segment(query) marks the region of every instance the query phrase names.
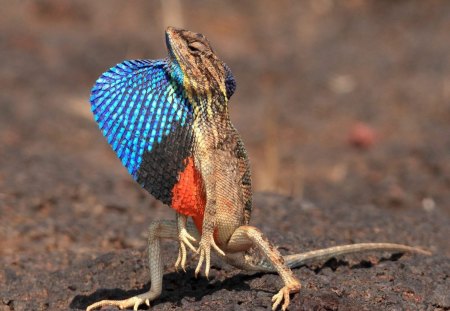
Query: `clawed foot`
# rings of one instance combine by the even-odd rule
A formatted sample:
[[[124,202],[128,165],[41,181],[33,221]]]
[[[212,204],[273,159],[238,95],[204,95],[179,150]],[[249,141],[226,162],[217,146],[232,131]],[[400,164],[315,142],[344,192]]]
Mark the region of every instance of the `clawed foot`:
[[[277,294],[273,296],[272,301],[273,303],[272,310],[276,310],[277,308],[283,300],[284,298],[284,302],[281,308],[284,311],[286,310],[290,302],[290,294],[299,292],[300,288],[300,284],[295,284],[288,286],[284,286]]]
[[[213,237],[212,236],[207,236],[203,235],[200,242],[198,250],[196,251],[200,256],[198,264],[195,271],[195,276],[197,277],[202,267],[203,263],[204,260],[205,262],[205,274],[206,278],[208,278],[210,269],[210,258],[211,254],[210,251],[212,246],[220,255],[225,256],[225,253],[216,245]]]
[[[132,297],[128,299],[122,300],[104,300],[94,303],[87,307],[86,311],[90,311],[105,306],[115,306],[119,308],[119,309],[123,309],[133,307],[133,310],[138,310],[139,306],[145,303],[148,306],[150,306],[150,302],[159,296],[159,294],[151,292],[148,292],[143,294]]]
[[[186,265],[186,246],[188,246],[193,252],[197,252],[197,251],[191,242],[197,243],[197,240],[189,234],[187,230],[185,228],[181,228],[179,234],[179,244],[180,242],[178,257],[175,264],[175,268],[177,271],[180,266],[185,273],[186,271],[185,267]]]

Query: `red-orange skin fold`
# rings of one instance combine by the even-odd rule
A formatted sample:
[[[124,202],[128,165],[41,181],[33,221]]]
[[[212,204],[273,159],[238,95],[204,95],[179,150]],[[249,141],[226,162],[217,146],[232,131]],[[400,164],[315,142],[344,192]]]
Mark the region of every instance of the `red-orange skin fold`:
[[[172,190],[173,195],[172,200],[172,208],[181,214],[192,217],[195,225],[200,233],[202,232],[202,225],[205,207],[206,205],[206,196],[204,191],[202,179],[199,171],[195,167],[192,156],[187,159],[187,165],[184,171],[179,176],[179,180],[175,185]]]

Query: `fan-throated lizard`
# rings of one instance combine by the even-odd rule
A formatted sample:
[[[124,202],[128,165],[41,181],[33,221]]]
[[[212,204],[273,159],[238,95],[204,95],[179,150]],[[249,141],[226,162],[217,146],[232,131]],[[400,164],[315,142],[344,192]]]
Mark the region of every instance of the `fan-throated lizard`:
[[[135,180],[152,195],[176,211],[176,220],[160,220],[152,222],[149,228],[148,246],[151,287],[148,292],[123,300],[103,300],[90,305],[87,310],[109,305],[137,310],[142,303],[148,305],[162,293],[163,266],[159,241],[165,238],[179,241],[179,251],[175,266],[185,270],[187,250],[191,250],[200,256],[195,272],[196,277],[204,265],[205,275],[209,275],[211,250],[215,251],[225,261],[241,270],[277,272],[285,284],[272,299],[274,311],[279,305],[284,311],[289,306],[290,294],[299,292],[301,285],[291,270],[309,261],[329,258],[339,255],[371,250],[388,250],[406,252],[428,253],[420,249],[399,244],[383,243],[366,243],[340,246],[283,257],[258,228],[249,225],[252,208],[252,197],[250,167],[246,151],[238,133],[230,121],[227,104],[236,89],[236,83],[229,67],[217,57],[204,35],[168,26],[166,33],[166,42],[169,54],[167,58],[159,60],[132,60],[121,63],[107,71],[95,82],[90,99],[94,116],[107,140]],[[263,256],[259,261],[250,250],[256,250]],[[187,222],[188,217],[192,217],[194,223]]]

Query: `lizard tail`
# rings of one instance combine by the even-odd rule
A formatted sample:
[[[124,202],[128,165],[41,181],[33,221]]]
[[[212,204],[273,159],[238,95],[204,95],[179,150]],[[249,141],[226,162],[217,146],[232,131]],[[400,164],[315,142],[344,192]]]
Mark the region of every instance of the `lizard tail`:
[[[359,244],[354,244],[338,246],[317,250],[310,251],[303,253],[283,256],[286,265],[290,268],[295,268],[306,264],[307,263],[320,260],[327,260],[336,256],[349,254],[368,251],[385,251],[406,252],[417,253],[425,255],[431,255],[431,252],[415,247],[391,243],[357,243]],[[266,261],[259,263],[260,271],[275,271],[271,264]]]

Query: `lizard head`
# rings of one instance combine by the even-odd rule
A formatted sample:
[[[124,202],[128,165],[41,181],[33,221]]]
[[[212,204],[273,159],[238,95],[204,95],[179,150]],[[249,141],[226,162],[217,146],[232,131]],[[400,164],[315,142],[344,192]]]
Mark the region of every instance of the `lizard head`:
[[[172,27],[168,27],[166,31],[166,42],[169,53],[169,57],[174,67],[173,73],[177,81],[182,84],[188,95],[193,101],[197,101],[201,98],[211,98],[214,96],[221,95],[229,99],[234,92],[236,84],[231,72],[227,65],[220,60],[214,52],[209,42],[204,35],[190,31]]]

